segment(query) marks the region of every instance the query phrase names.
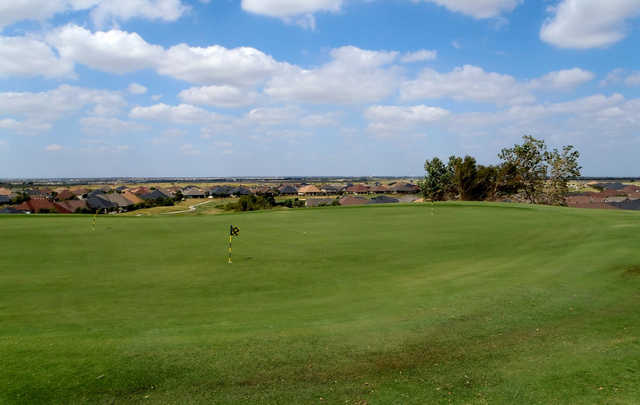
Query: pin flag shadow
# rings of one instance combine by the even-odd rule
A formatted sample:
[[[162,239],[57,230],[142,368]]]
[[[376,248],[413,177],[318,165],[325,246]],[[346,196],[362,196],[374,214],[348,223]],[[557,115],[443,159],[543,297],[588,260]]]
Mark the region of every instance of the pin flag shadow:
[[[240,229],[232,225],[230,226],[229,241],[228,260],[228,264],[232,264],[232,246],[233,238],[239,236]]]

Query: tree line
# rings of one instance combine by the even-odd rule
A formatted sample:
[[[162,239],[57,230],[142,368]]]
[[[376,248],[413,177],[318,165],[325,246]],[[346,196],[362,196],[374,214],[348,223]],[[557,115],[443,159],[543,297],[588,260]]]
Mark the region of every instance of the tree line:
[[[522,199],[534,204],[566,205],[566,198],[569,193],[569,181],[580,176],[581,170],[579,163],[580,153],[570,144],[559,149],[549,150],[544,141],[525,135],[522,144],[517,144],[510,148],[502,149],[498,156],[501,162],[497,165],[479,165],[474,157],[470,156],[461,157],[451,156],[446,164],[437,157],[425,162],[425,179],[419,183],[425,199],[436,201],[457,199],[467,201],[493,200],[516,195],[520,195]]]

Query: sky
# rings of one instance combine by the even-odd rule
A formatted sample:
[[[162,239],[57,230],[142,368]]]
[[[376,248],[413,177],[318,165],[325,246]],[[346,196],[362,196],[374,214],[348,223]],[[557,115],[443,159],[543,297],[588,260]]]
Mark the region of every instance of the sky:
[[[0,178],[50,177],[165,176],[229,177],[236,176],[421,176],[426,158],[472,155],[482,164],[495,164],[499,150],[519,142],[527,134],[543,139],[551,148],[572,144],[581,152],[584,176],[640,176],[640,0],[23,0],[0,2]]]

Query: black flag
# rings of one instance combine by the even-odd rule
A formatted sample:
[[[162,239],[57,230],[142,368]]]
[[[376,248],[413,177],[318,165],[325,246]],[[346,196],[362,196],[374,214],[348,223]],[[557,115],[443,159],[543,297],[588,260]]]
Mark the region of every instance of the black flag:
[[[239,231],[240,231],[238,227],[234,227],[232,224],[230,227],[230,236],[239,236]]]

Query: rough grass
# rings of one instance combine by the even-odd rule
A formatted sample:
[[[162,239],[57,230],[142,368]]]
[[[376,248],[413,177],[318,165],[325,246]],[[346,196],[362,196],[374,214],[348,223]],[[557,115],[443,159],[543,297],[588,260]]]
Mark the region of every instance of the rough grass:
[[[635,276],[640,258],[638,249],[640,217],[635,213],[484,204],[426,204],[289,210],[209,216],[99,217],[97,231],[91,232],[91,216],[48,216],[0,217],[4,237],[0,250],[0,404],[34,403],[283,404],[414,404],[437,403],[480,404],[636,404],[640,395],[640,278]],[[241,235],[234,243],[234,265],[226,265],[226,235],[230,223],[241,227]]]

